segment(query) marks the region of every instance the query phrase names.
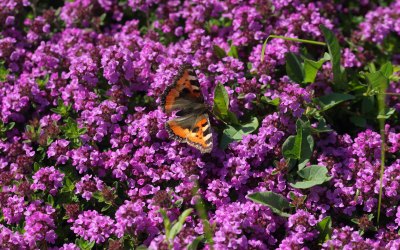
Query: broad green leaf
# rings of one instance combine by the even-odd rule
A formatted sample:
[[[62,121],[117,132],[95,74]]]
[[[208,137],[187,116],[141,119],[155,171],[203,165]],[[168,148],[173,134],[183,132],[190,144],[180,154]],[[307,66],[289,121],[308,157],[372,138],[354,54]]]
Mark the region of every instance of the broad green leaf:
[[[193,209],[189,208],[191,209],[185,209],[187,210],[183,211],[181,215],[179,216],[178,221],[175,222],[172,227],[168,235],[167,234],[168,239],[173,240],[179,233],[182,229],[184,223],[186,219],[190,214],[193,210]]]
[[[240,125],[240,123],[235,113],[232,112],[228,110],[228,112],[227,121],[231,124],[235,126],[238,125]]]
[[[148,249],[145,245],[141,245],[137,247],[136,246],[135,250],[148,250]]]
[[[351,122],[358,127],[365,128],[367,124],[367,120],[362,116],[351,116],[350,119]]]
[[[301,142],[301,138],[297,137],[299,136],[290,135],[285,141],[282,146],[282,150],[284,158],[287,159],[299,159],[300,157],[301,148],[300,146]]]
[[[383,64],[380,69],[379,71],[387,78],[388,78],[394,73],[394,69],[392,63],[390,62],[386,62],[388,63]]]
[[[373,91],[377,93],[378,111],[378,119],[381,120],[385,120],[387,116],[386,112],[385,103],[385,99],[386,95],[383,93],[386,93],[386,90],[389,84],[389,80],[381,71],[377,71],[372,73],[367,73],[365,74],[367,79],[371,86]],[[387,71],[387,68],[383,70]]]
[[[214,103],[213,110],[216,114],[217,115],[224,120],[226,120],[228,115],[229,107],[229,97],[227,92],[225,88],[222,84],[219,83],[216,87],[214,91]]]
[[[373,90],[379,93],[385,93],[386,89],[388,85],[388,78],[380,71],[375,71],[377,72],[369,73],[365,73],[367,79],[371,86]]]
[[[331,59],[332,65],[333,74],[334,78],[334,82],[337,86],[341,88],[344,82],[343,81],[344,79],[341,68],[341,55],[339,42],[333,32],[323,25],[320,25],[320,28],[325,38],[325,39]]]
[[[282,148],[283,156],[287,159],[298,159],[298,168],[301,169],[307,164],[312,154],[314,146],[314,142],[313,138],[311,134],[311,127],[309,121],[305,122],[299,119],[296,123],[296,128],[297,134],[288,137],[287,139],[283,144]]]
[[[316,228],[319,232],[318,242],[320,243],[324,243],[325,242],[331,238],[332,230],[332,220],[330,216],[328,216],[324,218],[324,219],[317,223]]]
[[[233,45],[232,44],[228,53],[228,56],[235,57],[233,58],[237,58],[239,57],[238,54],[237,47]]]
[[[327,181],[328,181],[332,178],[328,176],[327,177],[328,170],[323,166],[315,165],[311,165],[311,166],[303,168],[297,172],[299,176],[303,178],[303,180],[302,181],[298,181],[295,183],[291,183],[291,186],[296,187],[294,188],[305,189],[310,188],[314,186],[322,184]]]
[[[217,57],[221,59],[222,58],[226,57],[227,55],[224,49],[223,49],[217,45],[213,45],[213,49],[214,53]]]
[[[242,140],[243,136],[251,133],[257,129],[259,125],[258,119],[254,116],[250,122],[243,125],[238,125],[234,126],[228,125],[228,126],[223,132],[223,134],[221,138],[220,148],[225,149],[231,142],[236,141]]]
[[[301,150],[299,162],[298,167],[299,170],[305,167],[305,166],[309,161],[310,157],[311,158],[314,146],[314,142],[313,138],[311,134],[311,128],[310,123],[309,121],[305,122],[299,119],[296,124],[298,132],[300,129],[302,132]]]
[[[342,102],[354,99],[354,96],[349,94],[343,93],[332,93],[318,98],[316,99],[321,107],[321,110],[319,111],[325,111],[329,109]]]
[[[204,239],[204,235],[201,235],[197,237],[187,246],[187,248],[185,249],[190,250],[197,250],[198,246],[200,242],[204,241],[205,237]]]
[[[289,52],[285,54],[286,64],[286,72],[288,76],[289,76],[291,80],[297,83],[302,83],[304,78],[304,70],[303,66],[301,62],[301,58],[297,55],[291,52]]]
[[[316,165],[312,165],[310,166],[299,171],[298,170],[298,175],[305,179],[305,180],[320,179],[325,179],[328,172],[327,168],[323,166]]]
[[[323,63],[327,61],[327,59],[323,58],[318,61],[314,61],[309,59],[304,59],[304,78],[303,82],[306,83],[313,83],[320,68],[322,67]]]
[[[279,194],[269,191],[265,191],[267,192],[258,192],[247,195],[247,198],[253,201],[254,202],[262,204],[267,206],[275,213],[281,216],[285,217],[289,217],[291,215],[290,214],[286,212],[290,209],[290,204],[287,199],[283,196]]]

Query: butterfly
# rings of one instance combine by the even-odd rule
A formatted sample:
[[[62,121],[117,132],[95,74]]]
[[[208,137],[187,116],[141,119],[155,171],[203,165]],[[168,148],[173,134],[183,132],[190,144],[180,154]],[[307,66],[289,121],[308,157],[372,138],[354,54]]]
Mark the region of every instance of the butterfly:
[[[176,77],[173,82],[166,90],[161,97],[161,102],[164,112],[169,115],[176,111],[176,117],[166,122],[165,126],[171,138],[180,142],[184,142],[193,147],[197,148],[203,153],[210,153],[213,147],[212,134],[207,105],[205,104],[203,96],[201,92],[197,76],[193,68],[189,65],[186,64],[181,66]]]

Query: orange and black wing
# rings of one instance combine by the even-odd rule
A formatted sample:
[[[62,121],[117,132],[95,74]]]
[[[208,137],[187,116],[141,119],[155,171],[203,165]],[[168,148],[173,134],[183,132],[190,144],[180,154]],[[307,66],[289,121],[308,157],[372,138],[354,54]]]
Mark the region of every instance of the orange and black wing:
[[[189,115],[173,119],[167,122],[166,126],[167,130],[172,138],[176,140],[181,142],[185,142],[194,147],[198,149],[203,153],[210,153],[213,147],[212,134],[209,118],[207,113],[198,115]]]
[[[189,65],[185,64],[186,65],[181,66],[178,72],[178,74],[174,79],[173,84],[168,87],[164,93],[161,98],[161,104],[163,109],[167,114],[171,114],[173,111],[180,110],[185,114],[190,113],[186,110],[189,108],[193,110],[204,104],[204,100],[202,94],[200,90],[200,86],[195,72],[193,68]]]

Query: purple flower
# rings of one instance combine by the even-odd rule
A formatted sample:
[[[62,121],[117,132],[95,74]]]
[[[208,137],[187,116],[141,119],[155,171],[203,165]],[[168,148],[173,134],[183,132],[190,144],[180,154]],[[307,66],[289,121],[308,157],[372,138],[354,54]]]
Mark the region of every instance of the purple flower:
[[[61,139],[53,142],[49,147],[47,151],[47,156],[50,158],[56,158],[57,160],[56,164],[65,164],[69,158],[67,155],[68,147],[68,146],[70,142],[66,140],[62,139]]]
[[[0,246],[5,249],[28,249],[27,245],[23,236],[18,232],[14,232],[8,228],[2,225],[0,225]]]
[[[54,230],[56,226],[52,217],[50,214],[43,213],[39,211],[36,211],[26,217],[26,223],[24,227],[25,231],[24,236],[31,247],[35,246],[37,242],[43,240],[50,243],[54,243],[57,237],[57,236]]]
[[[147,233],[149,240],[153,238],[159,230],[157,228],[147,215],[143,210],[144,203],[140,201],[134,202],[129,201],[125,201],[125,203],[119,207],[115,215],[116,220],[116,224],[115,233],[118,237],[123,237],[124,234],[128,233],[133,233],[137,235],[141,233]]]
[[[76,190],[75,194],[81,194],[83,198],[87,200],[88,201],[92,198],[93,192],[100,191],[104,188],[104,185],[102,180],[101,180],[97,177],[93,177],[90,175],[86,175],[81,178],[81,180],[75,185]]]
[[[15,196],[12,196],[7,199],[7,203],[5,205],[2,209],[3,214],[5,221],[6,219],[7,224],[12,224],[17,223],[21,220],[24,210],[25,206],[24,197],[18,197],[17,195],[13,195]]]
[[[115,229],[115,221],[108,216],[104,216],[95,211],[88,210],[79,215],[77,219],[75,220],[71,229],[76,234],[86,240],[90,241],[94,241],[97,243],[103,243],[114,233]]]
[[[32,189],[36,191],[39,190],[45,191],[49,191],[50,194],[54,196],[56,195],[59,188],[62,187],[63,183],[64,174],[58,170],[57,170],[52,166],[50,167],[45,167],[38,170],[33,176],[33,183],[31,186]]]
[[[359,234],[359,233],[352,228],[348,226],[338,229],[334,229],[330,240],[329,240],[322,245],[323,249],[339,248],[350,249],[369,249],[371,248],[371,244],[363,239]]]

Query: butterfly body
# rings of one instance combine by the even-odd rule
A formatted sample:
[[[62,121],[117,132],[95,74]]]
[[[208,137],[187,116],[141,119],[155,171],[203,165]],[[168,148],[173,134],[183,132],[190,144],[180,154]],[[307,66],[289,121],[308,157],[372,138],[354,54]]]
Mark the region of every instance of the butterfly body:
[[[212,141],[212,135],[208,112],[208,108],[204,102],[204,100],[196,74],[192,67],[188,65],[183,65],[180,69],[172,85],[168,86],[161,99],[162,106],[165,113],[169,115],[175,112],[177,117],[166,122],[166,128],[171,138],[181,142],[185,142],[198,149],[203,153],[207,153],[211,151],[213,146]]]

